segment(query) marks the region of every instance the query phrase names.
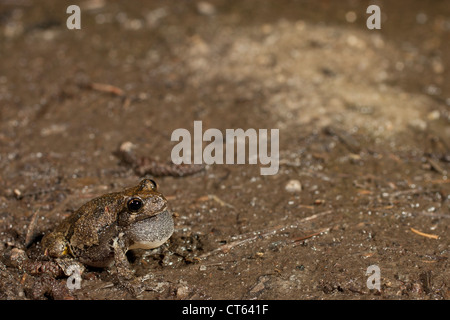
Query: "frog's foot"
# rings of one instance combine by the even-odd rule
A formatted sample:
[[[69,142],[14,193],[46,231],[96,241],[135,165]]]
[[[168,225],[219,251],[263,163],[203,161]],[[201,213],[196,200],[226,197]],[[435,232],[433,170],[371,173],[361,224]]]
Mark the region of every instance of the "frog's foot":
[[[58,300],[71,300],[75,299],[68,288],[65,280],[58,280],[48,274],[42,274],[38,276],[28,276],[27,277],[25,273],[23,280],[24,284],[24,290],[27,296],[32,299],[41,299],[48,298]]]
[[[117,274],[119,285],[124,288],[132,295],[137,298],[139,298],[143,291],[157,291],[161,290],[161,284],[149,279],[153,278],[153,275],[150,274],[142,276],[136,276],[135,272],[133,271],[127,258],[126,253],[123,249],[125,247],[121,241],[123,241],[119,234],[119,237],[113,240],[114,258],[115,266],[117,270]]]
[[[122,247],[120,243],[121,239],[118,238],[113,241],[114,255],[114,259],[119,285],[124,288],[133,296],[137,298],[142,292],[144,290],[141,286],[142,279],[136,276],[130,265],[126,256],[125,252],[121,249]]]
[[[37,260],[29,259],[27,255],[23,249],[18,248],[14,248],[7,251],[3,256],[5,264],[9,266],[14,267],[30,275],[39,275],[46,274],[51,276],[55,278],[58,277],[64,276],[63,270],[57,263],[53,261],[41,260]]]
[[[81,275],[85,270],[85,266],[81,263],[73,258],[69,257],[65,257],[63,258],[57,258],[56,257],[55,262],[66,276],[71,276],[75,274]]]
[[[127,290],[132,296],[136,298],[140,298],[142,292],[146,290],[145,284],[144,283],[145,279],[141,279],[144,277],[133,277],[135,278],[129,280],[125,280],[119,276],[119,280],[120,286]]]

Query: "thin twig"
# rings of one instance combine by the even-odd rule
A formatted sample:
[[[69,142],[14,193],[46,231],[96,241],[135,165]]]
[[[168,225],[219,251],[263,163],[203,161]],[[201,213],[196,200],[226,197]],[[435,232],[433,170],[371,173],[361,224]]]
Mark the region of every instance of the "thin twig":
[[[224,201],[217,196],[212,194],[207,194],[209,195],[203,196],[197,199],[197,201],[199,201],[203,202],[208,200],[212,200],[216,202],[222,206],[226,206],[234,209],[234,206]]]
[[[432,180],[431,183],[434,184],[443,184],[450,183],[450,179],[440,179],[438,180]]]
[[[330,230],[330,227],[326,227],[328,228],[324,228],[318,231],[308,235],[307,236],[297,237],[291,240],[294,242],[297,242],[305,240],[321,234]]]
[[[410,230],[415,233],[422,236],[433,239],[438,239],[439,237],[439,236],[432,234],[430,234],[424,233],[415,229],[411,227]]]
[[[25,247],[28,247],[34,240],[36,236],[36,231],[37,221],[39,210],[38,208],[33,214],[29,225],[27,229],[25,240]]]
[[[121,144],[117,150],[112,153],[125,165],[131,167],[138,176],[152,175],[153,176],[168,176],[181,177],[194,174],[204,170],[205,166],[204,165],[190,164],[179,164],[179,165],[169,162],[164,162],[148,157],[137,157],[133,150],[135,147],[132,143],[127,141]]]
[[[92,82],[88,84],[83,84],[80,86],[96,91],[111,94],[118,97],[122,98],[123,103],[121,107],[125,110],[129,108],[132,102],[146,100],[147,98],[147,94],[143,93],[136,95],[131,95],[127,94],[124,90],[116,86],[109,84]]]
[[[438,162],[430,158],[427,158],[427,160],[428,162],[435,171],[443,175],[446,175],[447,173],[447,171],[442,168]]]
[[[99,83],[91,83],[87,86],[91,89],[95,91],[98,91],[112,94],[118,96],[122,97],[125,96],[125,91],[120,88],[109,84]]]
[[[396,197],[401,195],[414,194],[418,194],[426,191],[419,189],[410,189],[408,190],[403,190],[395,192],[389,194],[389,197]]]
[[[297,228],[301,224],[315,219],[322,216],[327,215],[333,212],[332,210],[328,210],[323,212],[312,215],[304,218],[298,221],[295,225],[291,225],[287,226],[281,225],[276,226],[263,231],[258,231],[241,235],[241,237],[246,237],[246,238],[239,240],[234,241],[223,245],[215,249],[198,257],[201,259],[205,258],[215,253],[220,252],[228,252],[233,248],[252,241],[258,239],[265,238],[272,235],[276,234],[280,230],[291,228]],[[319,231],[319,234],[323,232],[325,231]]]

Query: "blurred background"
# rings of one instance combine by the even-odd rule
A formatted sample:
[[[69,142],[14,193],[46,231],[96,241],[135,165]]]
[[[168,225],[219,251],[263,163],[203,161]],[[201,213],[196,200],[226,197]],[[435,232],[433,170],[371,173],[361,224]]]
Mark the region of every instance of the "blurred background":
[[[102,0],[64,1],[0,0],[0,219],[1,251],[22,247],[33,213],[39,212],[38,232],[46,233],[64,217],[95,196],[134,185],[143,177],[121,163],[113,153],[123,142],[131,142],[137,154],[170,162],[171,134],[177,127],[192,130],[195,119],[203,121],[203,129],[252,128],[280,129],[280,172],[274,176],[261,176],[258,165],[216,165],[190,177],[158,177],[158,182],[176,214],[176,232],[165,250],[137,256],[134,266],[142,273],[152,273],[159,278],[162,290],[146,293],[145,298],[185,299],[190,298],[248,299],[409,298],[449,299],[448,240],[450,147],[450,6],[447,0],[363,1],[350,0],[198,1],[106,1]],[[110,280],[105,272],[88,271],[95,275],[75,295],[79,298],[124,298],[128,293],[117,289],[99,290]],[[0,269],[0,298],[37,297],[23,284],[17,269]],[[370,264],[379,264],[383,277],[381,295],[367,289],[364,274]],[[67,30],[67,6],[75,4],[81,7],[81,30]],[[381,8],[381,30],[368,30],[366,8],[373,3]],[[412,232],[418,229],[429,237]]]

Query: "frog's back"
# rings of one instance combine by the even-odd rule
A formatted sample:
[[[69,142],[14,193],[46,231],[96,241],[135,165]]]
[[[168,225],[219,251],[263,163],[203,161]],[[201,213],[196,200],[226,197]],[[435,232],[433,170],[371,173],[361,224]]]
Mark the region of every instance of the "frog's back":
[[[91,245],[96,242],[98,229],[107,224],[111,224],[115,219],[116,211],[121,198],[120,193],[111,193],[97,197],[86,203],[66,218],[50,233],[45,236],[42,240],[42,245],[49,255],[55,257],[60,257],[67,254],[69,246],[78,246]],[[73,232],[76,227],[77,232]]]

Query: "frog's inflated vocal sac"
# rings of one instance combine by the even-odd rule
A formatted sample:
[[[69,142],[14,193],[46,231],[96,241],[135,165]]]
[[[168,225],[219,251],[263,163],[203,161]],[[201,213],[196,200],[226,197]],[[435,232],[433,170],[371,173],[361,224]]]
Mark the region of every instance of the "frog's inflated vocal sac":
[[[85,265],[96,267],[109,267],[115,262],[118,268],[126,257],[125,253],[129,250],[138,248],[149,249],[158,247],[168,240],[173,233],[174,227],[172,215],[167,208],[167,201],[162,194],[157,191],[156,183],[149,179],[144,179],[135,187],[118,192],[103,195],[88,202],[68,217],[52,232],[46,235],[41,241],[47,255],[56,258],[61,258],[65,256],[70,256],[77,259]]]

